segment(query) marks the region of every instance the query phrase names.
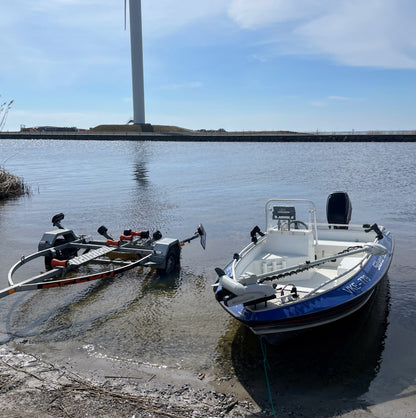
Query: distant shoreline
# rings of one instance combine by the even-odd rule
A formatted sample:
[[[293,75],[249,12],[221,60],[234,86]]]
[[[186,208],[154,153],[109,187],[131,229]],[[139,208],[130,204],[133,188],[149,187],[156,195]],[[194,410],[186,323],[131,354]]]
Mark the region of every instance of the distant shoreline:
[[[0,132],[0,140],[15,140],[19,139],[24,140],[84,140],[117,141],[121,140],[130,141],[160,141],[183,142],[416,142],[416,133],[350,133],[346,134],[342,133],[335,133],[329,134],[319,133],[315,134],[293,133],[288,134],[286,133],[263,132],[259,133],[253,132],[246,133],[242,132],[188,132],[184,133],[138,132],[104,132],[82,131],[80,132]]]

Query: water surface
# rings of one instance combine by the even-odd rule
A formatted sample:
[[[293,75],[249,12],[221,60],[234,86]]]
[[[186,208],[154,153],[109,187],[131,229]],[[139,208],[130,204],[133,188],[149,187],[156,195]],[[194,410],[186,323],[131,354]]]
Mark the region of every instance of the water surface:
[[[13,173],[23,177],[33,190],[31,196],[0,203],[0,284],[6,287],[8,267],[23,255],[35,252],[42,233],[52,228],[50,221],[54,213],[65,212],[64,226],[97,237],[96,229],[103,224],[116,236],[126,228],[160,230],[166,236],[185,238],[193,233],[201,221],[209,234],[205,253],[196,243],[183,248],[181,273],[164,280],[148,269],[138,269],[113,280],[62,288],[16,294],[0,300],[0,334],[2,342],[24,341],[37,347],[74,347],[111,358],[178,369],[236,377],[255,398],[254,386],[265,385],[258,339],[226,314],[215,301],[211,285],[216,281],[215,266],[223,267],[236,251],[249,242],[249,232],[255,224],[264,227],[264,203],[269,198],[306,198],[316,202],[319,220],[325,220],[326,196],[334,190],[346,190],[353,202],[352,223],[379,223],[391,230],[396,242],[396,251],[388,276],[368,308],[351,319],[268,349],[272,389],[281,403],[288,396],[305,404],[319,394],[350,409],[362,401],[379,402],[394,399],[415,382],[416,326],[415,241],[416,173],[414,161],[416,143],[202,143],[63,141],[4,141],[0,142],[0,163]]]

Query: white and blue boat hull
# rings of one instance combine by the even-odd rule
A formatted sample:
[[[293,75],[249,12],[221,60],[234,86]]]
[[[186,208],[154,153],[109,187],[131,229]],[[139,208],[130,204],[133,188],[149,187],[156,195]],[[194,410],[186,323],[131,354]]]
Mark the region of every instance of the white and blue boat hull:
[[[318,293],[311,292],[303,297],[298,297],[286,303],[273,303],[273,299],[280,297],[276,290],[276,296],[268,296],[247,302],[237,303],[229,302],[230,293],[222,284],[227,283],[220,278],[214,290],[218,302],[232,316],[247,326],[257,335],[265,335],[304,330],[329,323],[343,318],[357,311],[369,301],[376,287],[387,273],[391,262],[394,248],[394,243],[390,233],[383,230],[374,241],[374,245],[385,249],[384,254],[372,254],[367,256],[358,268],[353,269],[347,278],[338,282],[332,286],[323,287]],[[224,269],[224,275],[232,280],[234,273],[235,260]],[[274,288],[278,285],[279,281],[277,278]],[[296,283],[295,277],[292,283]],[[257,245],[262,245],[260,241]]]

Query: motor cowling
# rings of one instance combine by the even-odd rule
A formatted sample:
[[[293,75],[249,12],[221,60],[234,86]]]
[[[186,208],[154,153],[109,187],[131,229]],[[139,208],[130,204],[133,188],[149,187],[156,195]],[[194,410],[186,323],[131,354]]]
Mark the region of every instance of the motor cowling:
[[[351,202],[347,193],[342,191],[338,191],[330,194],[327,199],[326,214],[327,212],[327,220],[329,224],[348,225],[350,221],[351,217],[352,210],[352,206]]]

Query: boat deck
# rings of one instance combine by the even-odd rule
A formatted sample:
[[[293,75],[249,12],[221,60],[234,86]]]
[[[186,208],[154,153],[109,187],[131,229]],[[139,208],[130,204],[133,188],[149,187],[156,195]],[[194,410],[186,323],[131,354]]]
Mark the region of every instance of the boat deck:
[[[348,229],[344,228],[330,228],[326,225],[317,224],[315,228],[281,228],[279,224],[268,229],[266,234],[254,245],[250,245],[239,254],[240,258],[235,262],[233,272],[236,282],[250,290],[250,285],[268,285],[275,289],[275,299],[268,298],[273,295],[273,291],[265,290],[267,302],[261,302],[251,306],[256,310],[297,301],[302,298],[314,294],[325,292],[344,283],[361,268],[368,255],[364,250],[365,246],[370,246],[374,244],[375,235],[366,233],[362,226],[354,225],[349,225]],[[294,286],[299,297],[291,299],[290,294]]]
[[[320,266],[313,267],[305,271],[266,282],[276,287],[276,298],[260,303],[248,306],[249,309],[257,311],[271,309],[282,305],[296,302],[310,294],[316,288],[316,294],[325,292],[344,283],[354,274],[359,270],[361,264],[367,256],[364,254],[360,256],[347,256],[337,260],[328,262]],[[306,261],[300,261],[297,257],[293,259],[287,258],[285,266],[289,267]],[[294,298],[291,292],[294,285],[299,298]],[[252,267],[256,265],[259,266],[259,260],[254,260]],[[263,256],[260,262],[263,262],[264,258]],[[268,253],[268,258],[272,258]]]

